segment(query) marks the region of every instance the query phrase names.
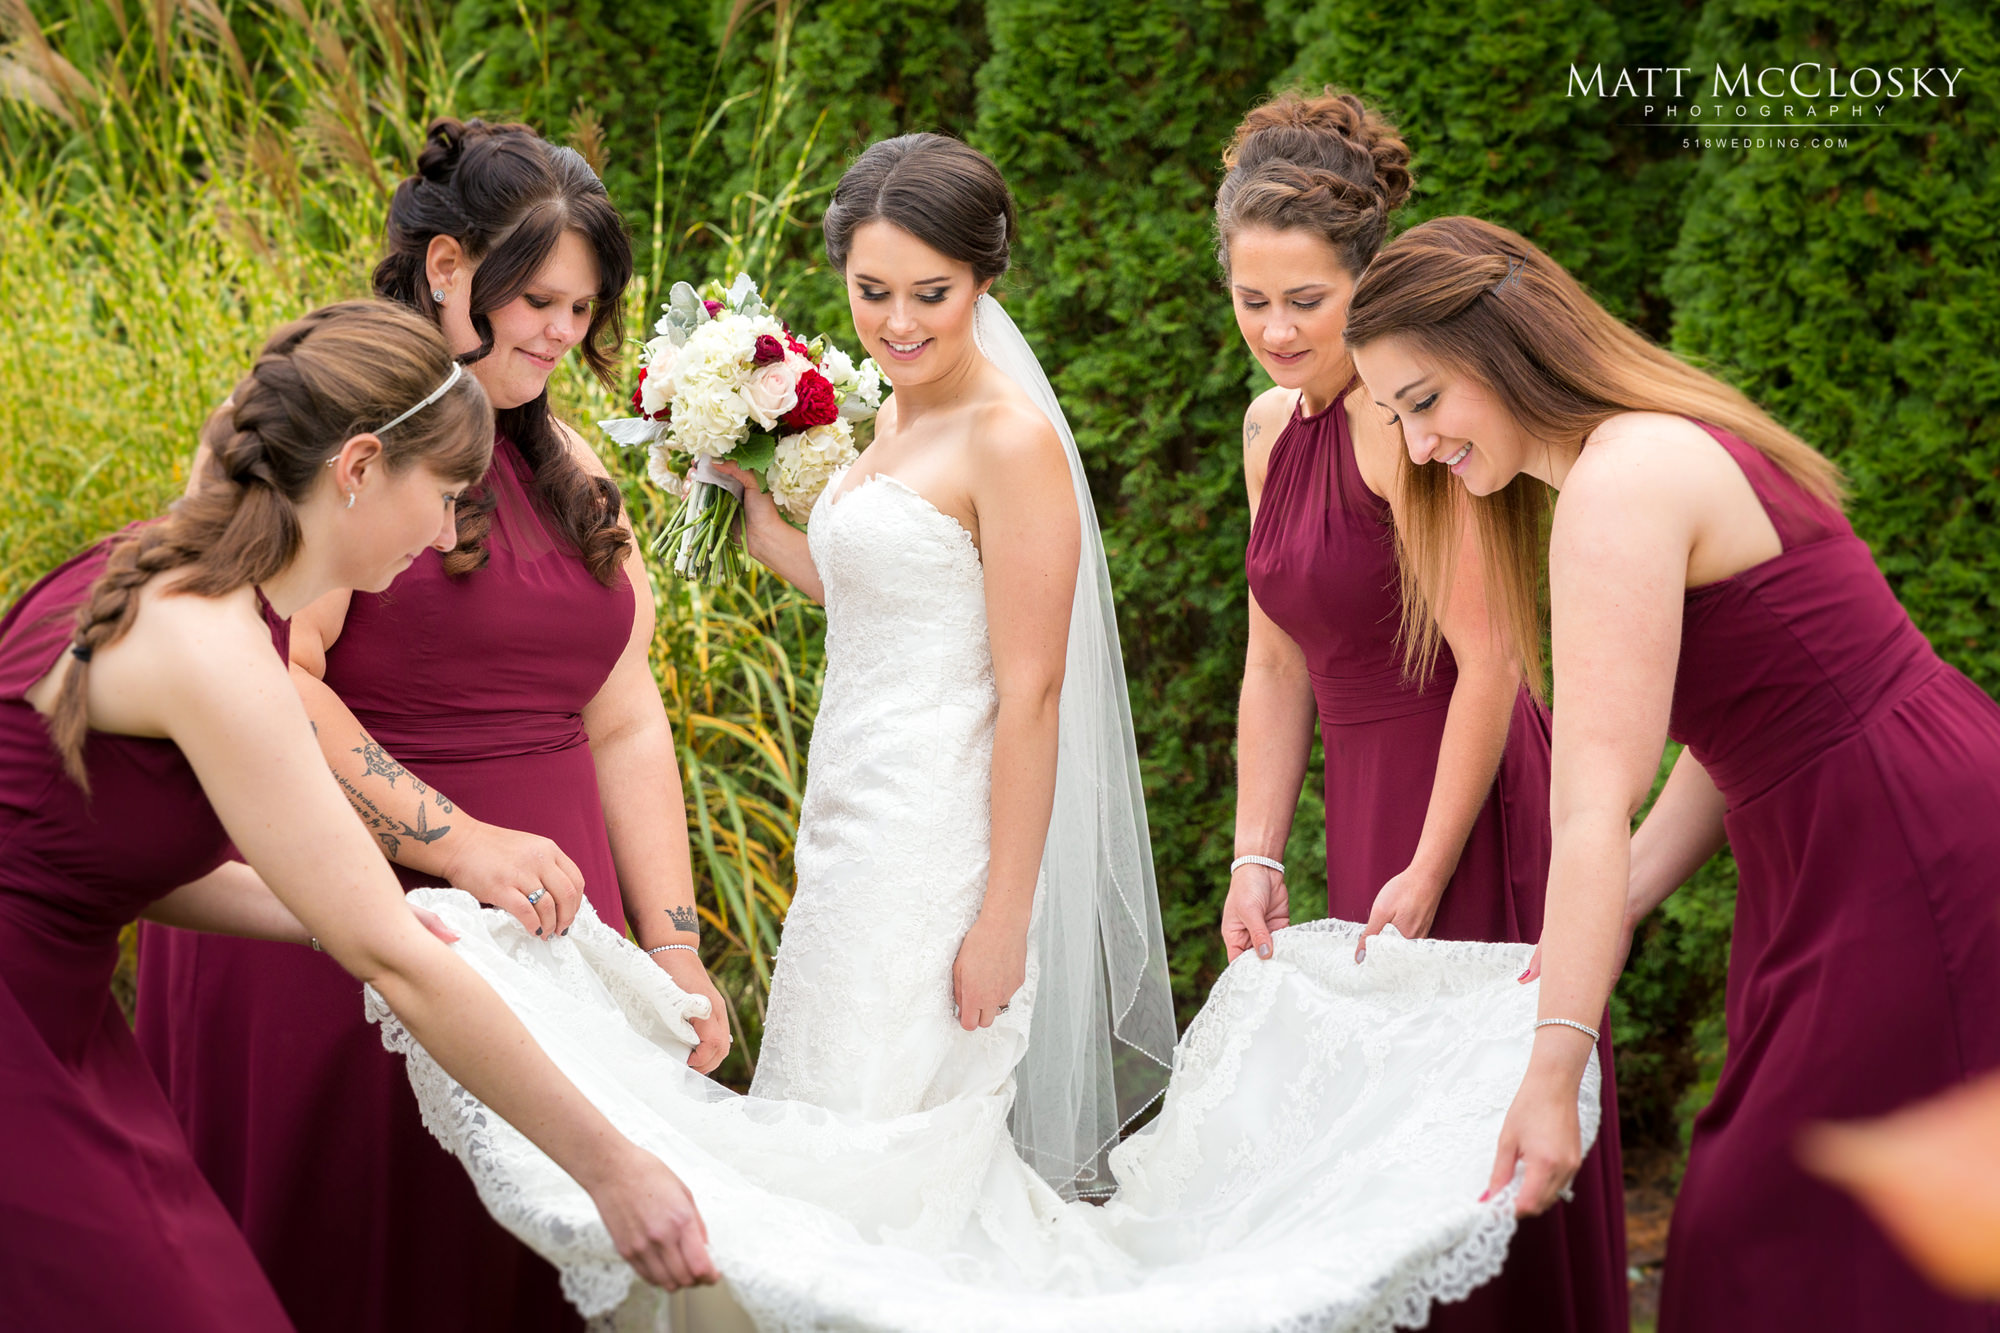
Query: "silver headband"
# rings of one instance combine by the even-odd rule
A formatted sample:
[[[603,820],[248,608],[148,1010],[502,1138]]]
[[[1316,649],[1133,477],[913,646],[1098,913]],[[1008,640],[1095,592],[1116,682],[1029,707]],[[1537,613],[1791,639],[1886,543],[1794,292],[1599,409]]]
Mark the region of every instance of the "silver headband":
[[[437,401],[457,383],[463,372],[463,365],[454,361],[449,373],[441,384],[426,397],[384,425],[378,428],[375,433],[379,434],[400,424]]]

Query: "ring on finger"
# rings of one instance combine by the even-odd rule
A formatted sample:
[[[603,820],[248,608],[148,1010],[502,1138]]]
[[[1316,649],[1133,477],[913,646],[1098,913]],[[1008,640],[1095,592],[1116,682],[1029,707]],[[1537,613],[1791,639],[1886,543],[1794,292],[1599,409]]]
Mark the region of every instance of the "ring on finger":
[[[546,887],[537,887],[533,892],[526,895],[526,901],[531,905],[537,904],[547,893]]]

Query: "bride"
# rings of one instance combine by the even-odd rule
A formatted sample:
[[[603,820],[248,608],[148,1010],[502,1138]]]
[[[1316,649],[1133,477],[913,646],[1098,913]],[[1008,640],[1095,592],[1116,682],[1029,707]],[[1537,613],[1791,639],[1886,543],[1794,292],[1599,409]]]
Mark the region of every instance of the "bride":
[[[1033,354],[987,288],[1006,268],[1015,210],[993,164],[955,139],[918,134],[873,145],[841,180],[826,220],[828,258],[845,274],[857,333],[895,387],[872,444],[823,494],[801,535],[762,496],[746,495],[748,550],[827,607],[827,671],[796,855],[799,882],[776,965],[763,1054],[748,1098],[718,1087],[683,1063],[706,1000],[689,996],[587,912],[566,937],[542,941],[460,893],[418,891],[462,936],[458,949],[505,997],[556,1062],[623,1132],[674,1165],[701,1204],[724,1291],[669,1298],[632,1282],[579,1190],[521,1136],[454,1084],[372,996],[388,1044],[404,1052],[429,1125],[465,1165],[495,1216],[560,1268],[571,1301],[617,1329],[754,1324],[762,1328],[1380,1329],[1426,1320],[1431,1301],[1460,1298],[1499,1269],[1513,1226],[1513,1188],[1480,1197],[1501,1121],[1528,1060],[1536,989],[1516,984],[1528,947],[1383,939],[1353,964],[1355,926],[1329,922],[1281,933],[1272,960],[1238,960],[1176,1051],[1161,929],[1105,559],[1075,443]],[[1121,1129],[1156,1096],[1174,1072],[1160,1116],[1121,1145]],[[1578,1099],[1587,1139],[1595,1131],[1595,1066]]]

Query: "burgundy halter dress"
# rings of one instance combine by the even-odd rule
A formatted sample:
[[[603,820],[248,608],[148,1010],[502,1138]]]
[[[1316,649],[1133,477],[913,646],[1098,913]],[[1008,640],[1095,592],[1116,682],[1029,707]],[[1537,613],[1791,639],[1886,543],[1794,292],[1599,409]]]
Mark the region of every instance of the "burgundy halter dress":
[[[1799,1129],[1814,1121],[1876,1116],[2000,1065],[2000,707],[1936,654],[1899,604],[1863,543],[1836,509],[1810,496],[1754,447],[1708,427],[1739,465],[1780,535],[1782,554],[1737,575],[1687,592],[1670,733],[1693,751],[1723,794],[1739,883],[1726,993],[1728,1051],[1713,1101],[1700,1115],[1670,1232],[1659,1322],[1661,1333],[1741,1329],[1830,1333],[1907,1329],[1935,1333],[2000,1333],[2000,1307],[1951,1301],[1921,1280],[1850,1197],[1804,1174],[1794,1154]]]
[[[91,790],[87,796],[64,772],[43,718],[24,698],[72,641],[74,615],[109,555],[101,544],[58,568],[21,598],[0,622],[0,1139],[9,1149],[0,1177],[0,1324],[10,1329],[169,1333],[277,1333],[291,1326],[244,1238],[198,1170],[185,1140],[110,991],[120,930],[151,902],[215,869],[227,856],[228,840],[189,764],[173,741],[90,732],[84,754]],[[264,607],[281,660],[289,627]]]
[[[1421,688],[1405,680],[1400,642],[1401,602],[1389,504],[1367,488],[1359,472],[1345,406],[1338,400],[1310,417],[1298,407],[1271,449],[1262,497],[1246,554],[1246,573],[1258,603],[1304,652],[1317,705],[1325,760],[1326,854],[1329,916],[1365,922],[1381,885],[1407,867],[1416,850],[1432,790],[1456,669],[1448,649],[1441,649],[1435,673]],[[1603,1074],[1603,1130],[1576,1179],[1574,1201],[1521,1224],[1502,1274],[1462,1303],[1434,1307],[1429,1327],[1447,1333],[1504,1333],[1524,1329],[1599,1333],[1628,1327],[1622,1171],[1609,1025],[1599,1045]],[[1548,714],[1524,690],[1517,699],[1501,766],[1438,908],[1431,932],[1435,938],[1532,943],[1540,937],[1551,840],[1549,821],[1550,738]]]
[[[204,1171],[245,1233],[302,1333],[442,1333],[581,1328],[551,1267],[491,1220],[462,1168],[425,1130],[400,1057],[387,1053],[363,1014],[360,987],[327,958],[295,949],[148,926],[141,937],[138,1031]],[[388,753],[462,810],[492,824],[539,833],[558,843],[584,873],[586,894],[607,924],[623,928],[622,900],[581,711],[602,687],[630,637],[636,602],[627,578],[603,586],[536,507],[530,469],[511,441],[499,440],[484,484],[496,499],[486,567],[452,578],[429,550],[383,594],[355,594],[342,632],[327,654],[325,680]],[[438,881],[396,866],[406,888]],[[432,803],[432,827],[452,821]]]

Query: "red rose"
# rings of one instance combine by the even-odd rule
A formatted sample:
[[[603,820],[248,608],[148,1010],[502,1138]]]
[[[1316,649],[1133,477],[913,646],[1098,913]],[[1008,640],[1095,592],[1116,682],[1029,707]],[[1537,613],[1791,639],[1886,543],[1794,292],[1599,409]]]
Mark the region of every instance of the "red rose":
[[[797,403],[793,410],[781,418],[782,423],[794,430],[801,431],[833,423],[838,418],[838,409],[833,386],[819,371],[808,369],[801,374],[796,386]]]
[[[633,409],[640,417],[650,419],[644,410],[642,404],[643,387],[647,373],[645,368],[641,368],[638,373],[638,379],[631,401]]]
[[[790,350],[800,356],[809,360],[812,358],[808,345],[802,342],[793,334],[787,325],[785,329],[786,340]]]
[[[756,338],[753,355],[753,366],[759,367],[780,361],[784,358],[785,350],[776,337],[768,335],[761,335]]]

